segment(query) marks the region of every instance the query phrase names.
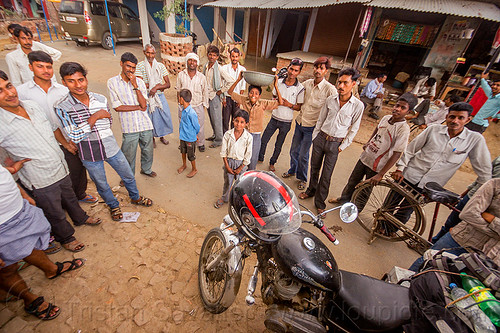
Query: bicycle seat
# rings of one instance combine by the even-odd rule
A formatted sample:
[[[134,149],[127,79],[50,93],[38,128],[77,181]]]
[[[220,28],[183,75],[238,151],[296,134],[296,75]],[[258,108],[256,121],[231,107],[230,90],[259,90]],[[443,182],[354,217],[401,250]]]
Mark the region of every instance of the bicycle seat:
[[[438,202],[444,204],[448,204],[453,206],[457,204],[460,199],[460,195],[445,189],[442,186],[435,182],[429,182],[425,184],[423,191],[426,196],[432,201]]]

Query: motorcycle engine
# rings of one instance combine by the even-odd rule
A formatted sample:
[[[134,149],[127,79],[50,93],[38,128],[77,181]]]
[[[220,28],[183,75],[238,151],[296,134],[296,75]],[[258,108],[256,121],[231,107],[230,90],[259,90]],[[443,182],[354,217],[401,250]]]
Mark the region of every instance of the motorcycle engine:
[[[270,259],[266,274],[265,280],[262,286],[262,292],[263,300],[265,304],[272,304],[277,302],[275,301],[290,301],[297,295],[300,290],[302,285],[296,281],[289,277],[282,271],[278,269],[276,265],[272,259]]]

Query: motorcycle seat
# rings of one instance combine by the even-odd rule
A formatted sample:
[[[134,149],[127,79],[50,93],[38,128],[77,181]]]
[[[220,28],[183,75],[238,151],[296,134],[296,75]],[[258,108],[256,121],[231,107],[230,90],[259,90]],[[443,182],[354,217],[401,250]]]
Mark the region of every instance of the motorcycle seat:
[[[341,287],[335,299],[335,303],[340,307],[358,329],[363,331],[376,332],[387,331],[398,328],[410,320],[410,306],[409,289],[396,284],[391,284],[365,275],[339,270],[341,278]]]
[[[445,189],[442,186],[435,182],[429,182],[425,184],[423,191],[426,196],[432,201],[438,202],[444,204],[449,204],[453,206],[457,204],[460,199],[460,195]]]

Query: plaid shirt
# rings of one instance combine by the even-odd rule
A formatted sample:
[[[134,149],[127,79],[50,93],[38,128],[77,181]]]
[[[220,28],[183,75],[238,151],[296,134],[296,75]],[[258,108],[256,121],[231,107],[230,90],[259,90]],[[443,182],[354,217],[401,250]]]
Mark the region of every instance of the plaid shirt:
[[[102,109],[109,110],[107,103],[107,99],[102,95],[88,92],[89,100],[89,105],[88,107],[76,99],[69,92],[60,102],[55,105],[55,110],[63,125],[64,132],[68,135],[71,141],[75,142],[78,146],[78,153],[81,159],[87,161],[101,161],[113,156],[119,151],[119,147],[111,129],[112,120],[106,118],[97,120],[93,128],[91,128],[87,121],[91,115]]]
[[[16,161],[29,157],[31,161],[25,163],[23,168],[17,173],[23,185],[30,189],[34,188],[38,189],[46,187],[53,184],[67,176],[70,173],[62,151],[52,132],[58,127],[52,125],[42,110],[35,102],[29,101],[20,101],[21,105],[26,111],[30,119],[27,119],[0,108],[0,147],[5,149],[11,158]]]
[[[120,74],[111,78],[107,82],[112,108],[116,108],[123,105],[139,105],[137,95],[130,81],[124,81]],[[135,110],[137,111],[119,112],[118,113],[121,122],[122,132],[125,133],[133,133],[145,131],[153,129],[153,125],[150,119],[147,111]],[[146,85],[142,79],[137,78],[138,89],[141,91],[145,99],[148,101]]]

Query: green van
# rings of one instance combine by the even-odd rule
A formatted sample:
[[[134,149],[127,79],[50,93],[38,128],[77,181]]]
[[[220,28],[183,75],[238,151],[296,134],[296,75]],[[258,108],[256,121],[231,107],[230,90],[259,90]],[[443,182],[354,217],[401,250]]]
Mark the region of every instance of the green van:
[[[79,0],[62,0],[60,5],[59,16],[65,39],[74,41],[78,44],[100,44],[106,49],[112,49],[112,40],[106,15],[105,1]],[[112,2],[108,1],[108,8],[112,32],[115,42],[142,40],[139,17],[128,7],[120,3]]]

